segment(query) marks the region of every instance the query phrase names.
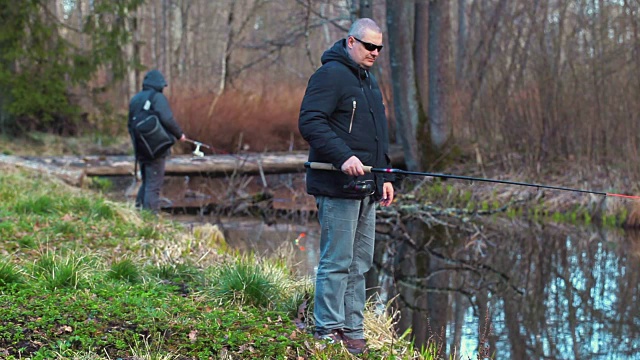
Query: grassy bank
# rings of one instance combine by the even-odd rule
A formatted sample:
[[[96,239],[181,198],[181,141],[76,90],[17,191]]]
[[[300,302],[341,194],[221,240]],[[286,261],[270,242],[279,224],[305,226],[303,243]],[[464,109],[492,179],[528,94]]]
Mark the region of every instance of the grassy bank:
[[[344,359],[353,357],[339,346],[318,344],[311,338],[309,317],[313,288],[309,279],[295,275],[286,245],[274,258],[263,259],[247,254],[233,254],[228,250],[222,233],[213,225],[188,228],[136,211],[129,205],[112,202],[99,195],[69,187],[57,180],[37,174],[2,168],[0,181],[0,304],[0,357],[7,359],[118,359],[187,359],[262,358],[299,359],[303,358]],[[372,351],[363,358],[434,359],[425,351],[420,355],[393,332],[393,316],[367,311],[367,332]]]

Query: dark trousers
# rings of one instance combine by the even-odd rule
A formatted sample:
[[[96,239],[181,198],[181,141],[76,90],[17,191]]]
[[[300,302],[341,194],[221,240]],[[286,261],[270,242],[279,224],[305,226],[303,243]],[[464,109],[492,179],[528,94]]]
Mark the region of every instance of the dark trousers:
[[[160,194],[164,178],[166,157],[161,157],[157,159],[148,161],[140,161],[140,167],[141,171],[142,183],[138,191],[136,199],[136,207],[140,207],[151,211],[158,214],[159,208],[159,204]]]

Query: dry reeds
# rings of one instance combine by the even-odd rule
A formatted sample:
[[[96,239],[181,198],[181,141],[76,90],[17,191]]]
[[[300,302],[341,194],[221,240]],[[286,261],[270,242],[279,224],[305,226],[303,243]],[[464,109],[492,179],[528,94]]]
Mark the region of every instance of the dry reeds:
[[[408,332],[399,336],[396,333],[396,325],[399,319],[400,313],[399,309],[391,309],[390,306],[393,302],[393,300],[384,304],[376,299],[370,298],[366,305],[364,321],[365,337],[370,347],[376,349],[381,349],[385,348],[399,350],[397,349],[409,350],[408,346],[397,347],[398,342],[409,342],[404,338],[410,333]],[[408,354],[395,353],[394,355],[400,356]]]
[[[300,105],[304,90],[286,85],[275,85],[270,88],[257,89],[256,91],[228,90],[221,94],[203,94],[193,90],[175,89],[169,98],[176,118],[187,135],[212,146],[215,153],[234,153],[241,149],[254,152],[269,151],[281,151],[306,149],[306,144],[299,134],[297,124]],[[209,111],[214,101],[213,111]]]

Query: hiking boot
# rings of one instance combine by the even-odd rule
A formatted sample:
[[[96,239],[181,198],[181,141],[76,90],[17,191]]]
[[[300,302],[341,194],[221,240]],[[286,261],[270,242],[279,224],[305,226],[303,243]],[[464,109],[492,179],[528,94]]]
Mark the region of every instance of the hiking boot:
[[[345,335],[343,335],[343,341],[345,346],[349,352],[350,353],[356,355],[365,353],[367,350],[366,340],[364,339],[352,339]]]
[[[326,340],[331,344],[338,344],[344,340],[342,330],[338,329],[335,329],[330,331],[330,332],[325,334],[321,334],[317,332],[313,335],[314,339],[319,340]]]

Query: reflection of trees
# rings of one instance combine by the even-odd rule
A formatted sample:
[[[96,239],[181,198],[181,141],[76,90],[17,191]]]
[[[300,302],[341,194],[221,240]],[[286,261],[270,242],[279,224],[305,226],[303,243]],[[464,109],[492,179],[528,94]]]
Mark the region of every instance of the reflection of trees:
[[[526,332],[531,342],[526,345],[531,353],[539,357],[550,354],[558,356],[571,354],[572,358],[589,358],[596,352],[614,353],[631,351],[629,339],[637,339],[640,324],[634,324],[634,316],[638,320],[637,307],[619,306],[630,301],[633,297],[622,289],[634,289],[637,295],[638,263],[628,259],[616,244],[622,244],[622,239],[610,232],[590,232],[584,229],[555,228],[521,234],[519,238],[524,243],[532,235],[545,240],[531,249],[539,253],[539,261],[529,264],[529,268],[535,266],[537,270],[528,282],[531,294],[539,294],[543,296],[528,296],[524,304],[537,309],[533,313],[523,309],[523,323],[527,325]]]
[[[639,259],[640,235],[626,233],[626,237],[613,232],[553,224],[518,223],[499,218],[480,223],[462,214],[437,217],[437,221],[425,221],[424,214],[417,217],[398,208],[396,213],[380,213],[378,232],[386,234],[383,246],[378,246],[376,273],[387,299],[395,297],[395,306],[401,309],[400,332],[412,327],[416,343],[421,344],[432,336],[442,344],[450,344],[459,352],[463,344],[477,344],[485,340],[497,358],[570,358],[589,359],[605,354],[612,356],[629,356],[640,347],[640,316],[638,312],[640,265]],[[479,339],[488,327],[492,332],[485,338]]]

